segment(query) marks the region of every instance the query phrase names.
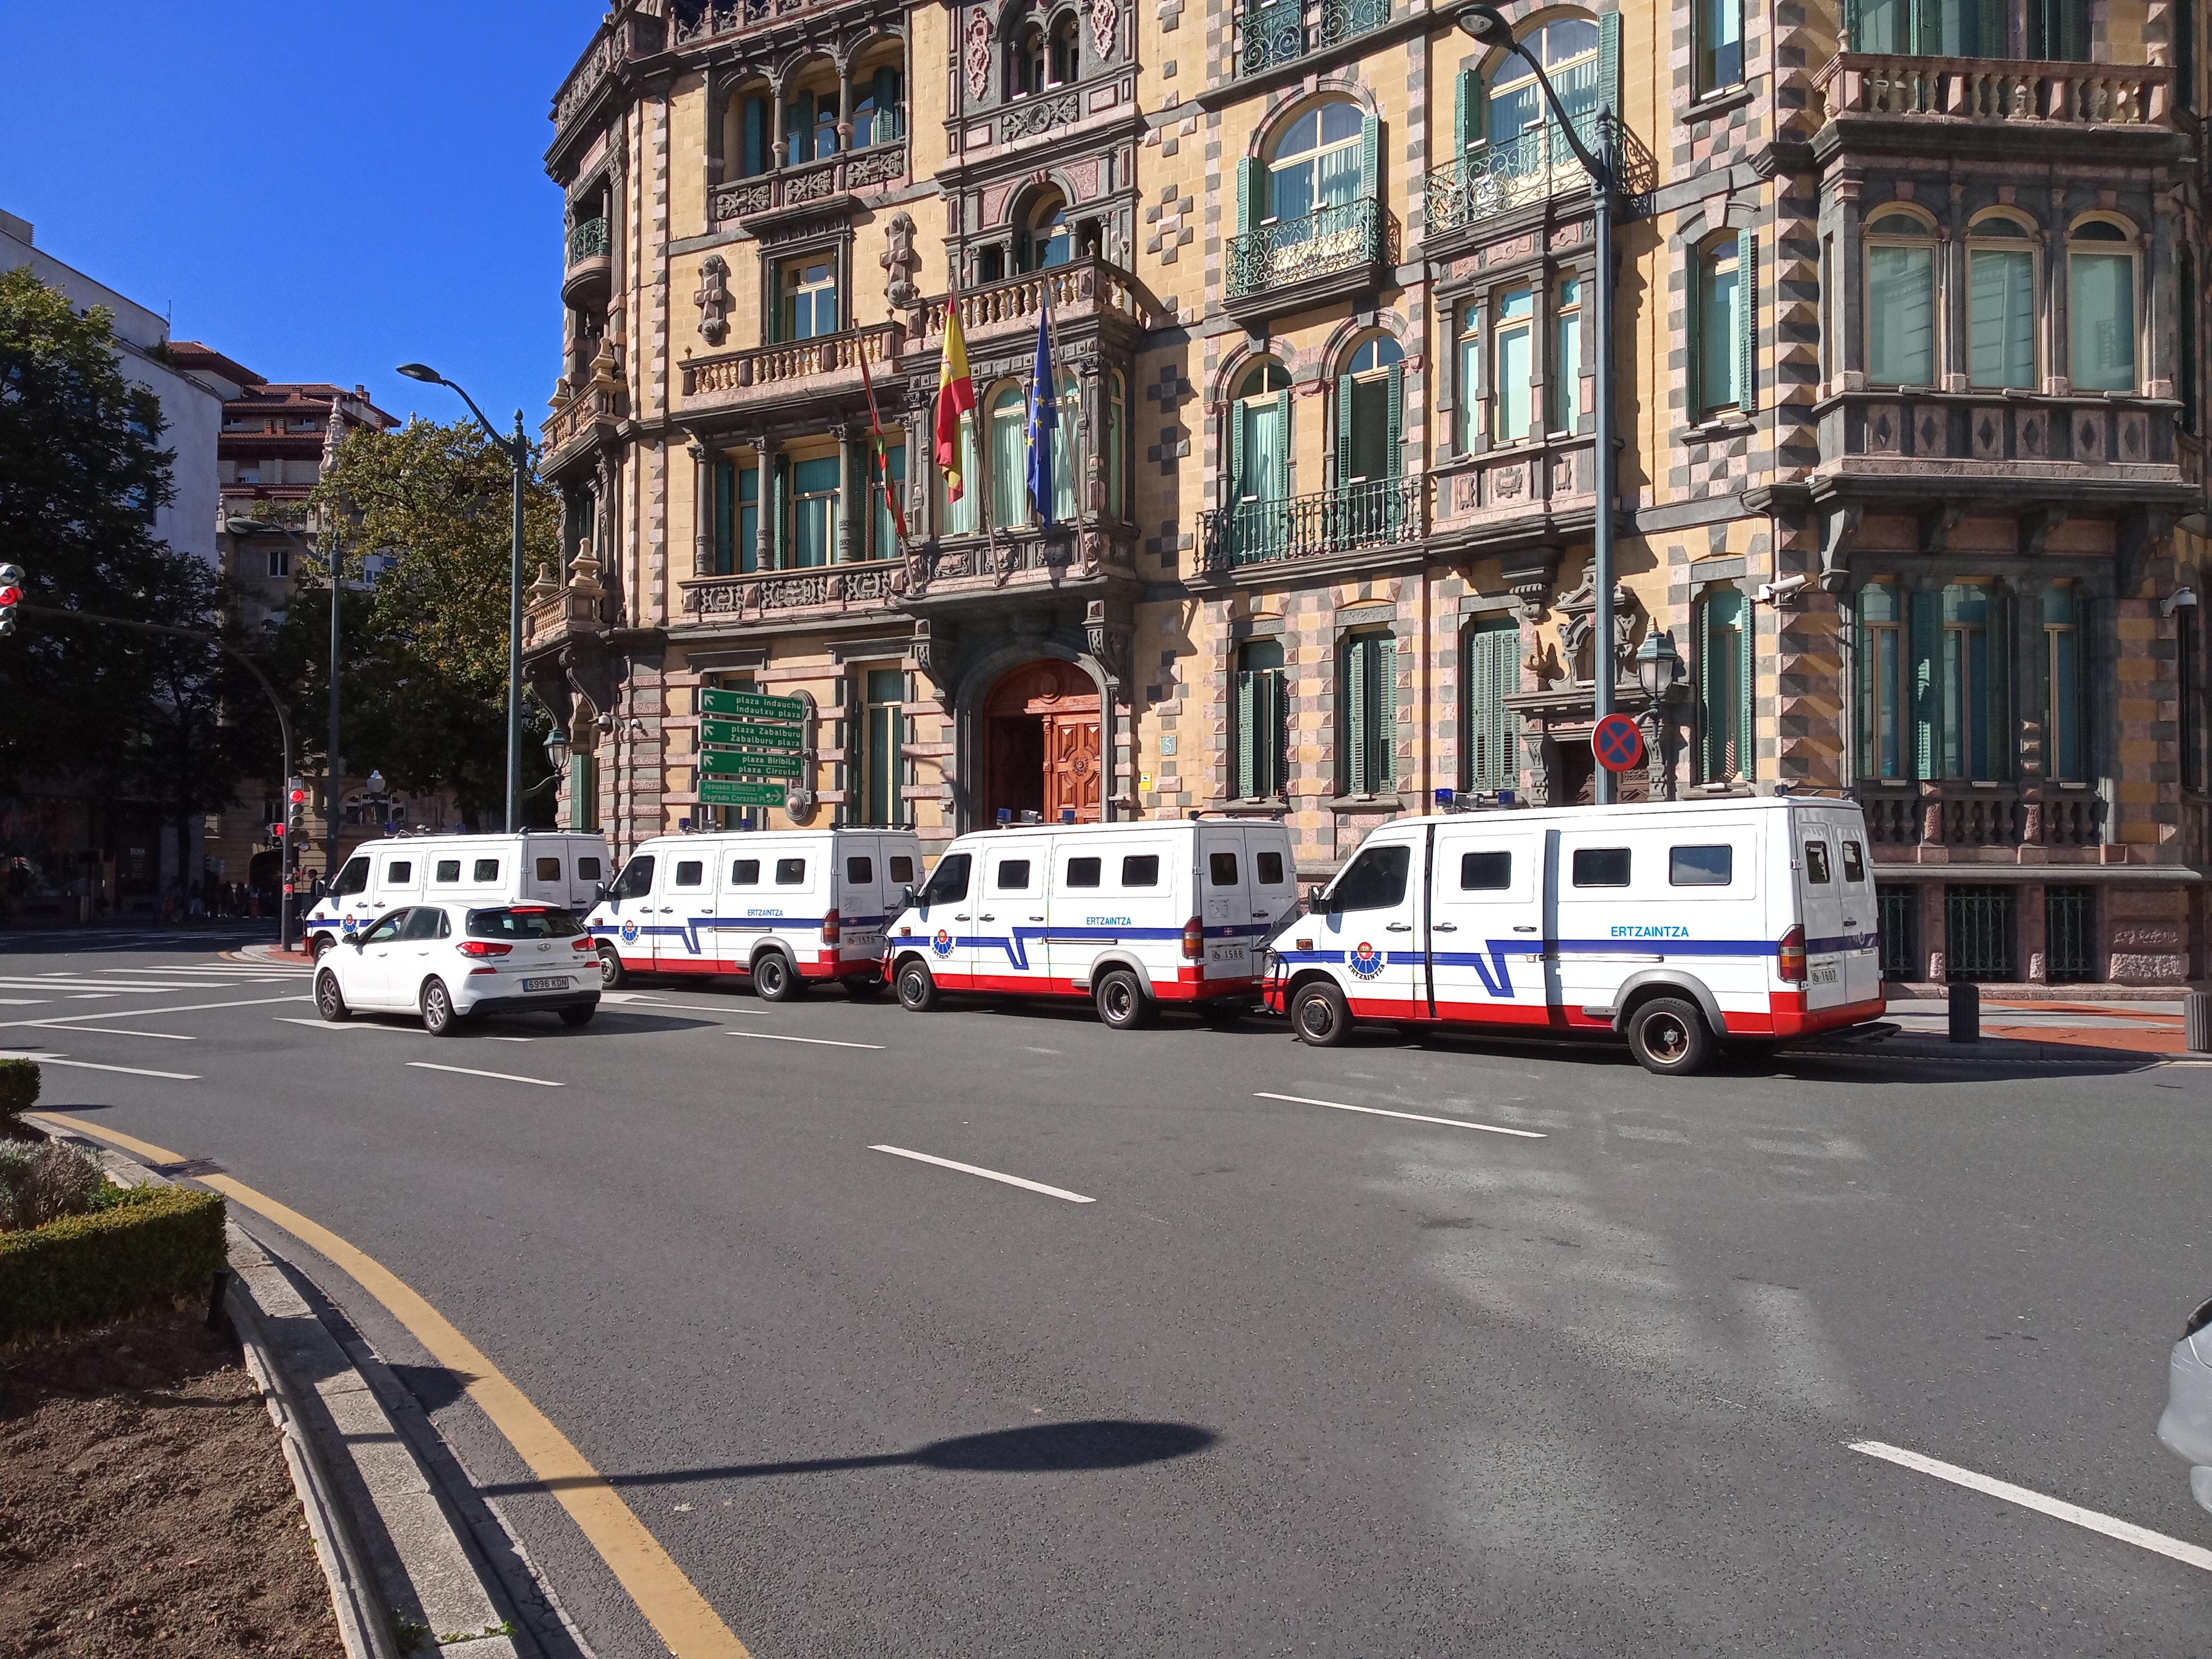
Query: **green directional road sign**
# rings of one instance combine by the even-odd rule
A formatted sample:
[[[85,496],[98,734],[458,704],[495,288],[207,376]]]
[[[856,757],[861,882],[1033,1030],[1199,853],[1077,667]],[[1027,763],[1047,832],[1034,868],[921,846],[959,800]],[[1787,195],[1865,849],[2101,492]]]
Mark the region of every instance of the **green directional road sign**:
[[[805,775],[805,764],[799,756],[775,755],[713,750],[706,750],[698,756],[702,774],[731,776],[797,779]]]
[[[737,781],[721,779],[701,779],[697,796],[702,804],[737,806],[784,808],[787,803],[787,786],[782,783]]]
[[[699,737],[702,744],[732,745],[794,753],[801,750],[803,739],[800,727],[794,726],[772,726],[711,718],[701,720]]]
[[[798,721],[805,718],[805,705],[798,699],[768,696],[753,693],[702,689],[700,693],[700,711],[702,714],[774,721]]]

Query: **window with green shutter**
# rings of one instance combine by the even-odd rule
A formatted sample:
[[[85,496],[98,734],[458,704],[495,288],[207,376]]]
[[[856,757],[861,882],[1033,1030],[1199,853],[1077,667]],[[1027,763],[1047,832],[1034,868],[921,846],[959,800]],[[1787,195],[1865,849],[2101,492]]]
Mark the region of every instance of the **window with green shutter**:
[[[734,463],[725,459],[714,464],[711,514],[713,544],[712,574],[725,575],[735,573],[737,515],[736,510],[737,469]]]
[[[1340,737],[1340,780],[1343,793],[1351,795],[1375,795],[1395,792],[1395,642],[1391,635],[1377,632],[1348,635],[1341,651]]]
[[[1284,655],[1279,641],[1259,639],[1240,647],[1234,690],[1235,740],[1233,754],[1233,793],[1242,799],[1276,799],[1285,793],[1287,750]]]
[[[1462,691],[1466,717],[1462,772],[1466,788],[1487,791],[1514,787],[1517,782],[1519,718],[1504,701],[1519,690],[1520,657],[1518,628],[1510,617],[1486,617],[1468,631]]]
[[[863,815],[858,821],[870,825],[890,826],[903,823],[905,814],[901,790],[904,727],[905,675],[902,669],[867,670],[862,687],[862,778],[857,797]]]
[[[1699,782],[1724,782],[1753,776],[1753,646],[1751,610],[1746,594],[1734,587],[1713,587],[1701,599],[1697,613],[1698,773]]]

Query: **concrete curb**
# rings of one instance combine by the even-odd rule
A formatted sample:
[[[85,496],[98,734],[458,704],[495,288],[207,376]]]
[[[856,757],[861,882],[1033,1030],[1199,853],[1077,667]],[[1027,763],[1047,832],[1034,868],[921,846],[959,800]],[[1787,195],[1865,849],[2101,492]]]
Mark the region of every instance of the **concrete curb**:
[[[1920,1036],[1908,1033],[1857,1042],[1837,1042],[1826,1044],[1784,1047],[1784,1053],[1826,1058],[1912,1059],[1994,1065],[2014,1064],[2068,1064],[2100,1067],[2154,1066],[2185,1057],[2136,1050],[2009,1038],[1985,1038],[1969,1044],[1954,1044],[1946,1037]]]
[[[252,945],[240,947],[237,951],[222,954],[238,960],[253,962],[265,965],[290,968],[306,970],[313,967],[312,960],[301,952],[287,953],[270,945]]]

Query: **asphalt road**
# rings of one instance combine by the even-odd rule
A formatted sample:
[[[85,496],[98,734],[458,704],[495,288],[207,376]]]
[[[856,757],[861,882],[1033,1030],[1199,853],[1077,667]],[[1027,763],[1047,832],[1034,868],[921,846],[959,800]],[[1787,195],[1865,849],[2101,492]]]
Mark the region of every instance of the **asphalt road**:
[[[1345,1051],[1305,1050],[1273,1022],[1110,1034],[1083,1011],[951,1009],[922,1017],[832,994],[775,1008],[736,989],[648,986],[582,1030],[516,1019],[441,1042],[398,1019],[314,1024],[305,975],[222,961],[206,943],[84,950],[34,937],[1,948],[0,1045],[123,1070],[49,1069],[45,1103],[214,1163],[373,1254],[452,1319],[592,1461],[758,1656],[1771,1654],[2203,1655],[2212,1573],[1850,1449],[1881,1441],[2205,1547],[2212,1527],[2153,1432],[2180,1318],[2212,1290],[2205,1202],[2212,1070],[2165,1065],[2124,1072],[1797,1058],[1670,1084],[1612,1054],[1379,1036]],[[310,1271],[411,1385],[604,1659],[664,1651],[611,1573],[489,1422],[373,1299],[312,1251],[240,1217]],[[1001,1183],[880,1147],[976,1165],[1094,1201]]]

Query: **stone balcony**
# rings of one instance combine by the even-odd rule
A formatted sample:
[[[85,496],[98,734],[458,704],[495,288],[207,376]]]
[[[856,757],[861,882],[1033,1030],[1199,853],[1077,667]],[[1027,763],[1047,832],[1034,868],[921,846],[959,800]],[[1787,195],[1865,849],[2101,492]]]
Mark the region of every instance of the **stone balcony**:
[[[1441,464],[1431,471],[1435,489],[1430,535],[1453,557],[1511,550],[1588,535],[1595,521],[1595,441],[1589,435],[1554,436],[1545,440],[1479,452]]]
[[[1115,520],[1092,519],[1081,526],[1071,524],[1002,530],[989,535],[963,535],[918,544],[910,555],[901,608],[917,616],[1000,611],[1011,601],[1114,590],[1132,596],[1140,586],[1133,559],[1133,532]]]
[[[901,120],[892,111],[877,118],[878,135],[875,143],[826,158],[781,167],[761,174],[713,185],[708,193],[708,217],[717,225],[752,220],[779,210],[799,208],[814,209],[837,198],[884,188],[907,178],[910,150]]]
[[[907,568],[897,561],[872,561],[827,567],[697,578],[679,581],[683,624],[720,628],[765,623],[781,630],[804,631],[893,617],[907,583]]]
[[[565,304],[585,308],[604,302],[611,288],[613,264],[608,220],[600,216],[574,224],[568,235],[562,295]]]
[[[2163,65],[1996,59],[1843,52],[1814,71],[1814,88],[1825,102],[1826,121],[1814,143],[1821,161],[1842,149],[1873,149],[1923,151],[1933,143],[2013,156],[2057,152],[2121,163],[2141,159],[2145,149],[2185,154],[2188,140],[2173,121],[2170,69]]]
[[[804,340],[686,360],[682,362],[682,395],[687,410],[745,409],[771,404],[831,403],[863,395],[862,363],[878,379],[893,369],[906,343],[905,329],[895,323],[842,331]]]
[[[1148,326],[1147,309],[1136,283],[1127,272],[1102,259],[1080,259],[1066,264],[1013,276],[965,291],[958,296],[961,326],[969,343],[1012,334],[1035,334],[1039,314],[1048,301],[1062,338],[1077,325],[1108,319],[1116,319],[1133,331]],[[936,349],[944,332],[947,299],[940,297],[924,301],[919,308],[915,343],[927,349]]]
[[[1865,812],[1870,844],[1877,862],[1932,864],[2094,864],[2114,861],[2104,835],[2105,804],[2093,785],[2050,782],[1983,782],[1950,780],[1937,781],[1862,781],[1853,791]]]

